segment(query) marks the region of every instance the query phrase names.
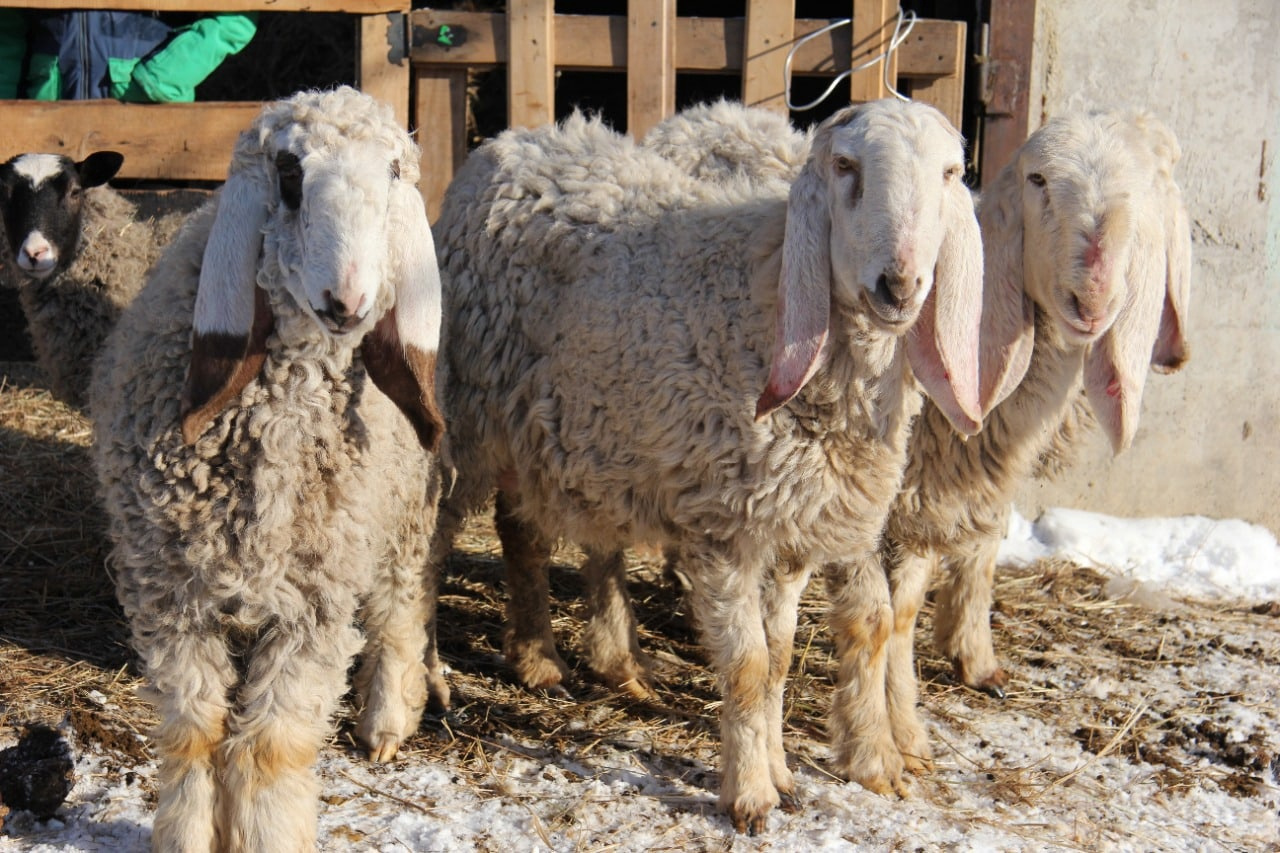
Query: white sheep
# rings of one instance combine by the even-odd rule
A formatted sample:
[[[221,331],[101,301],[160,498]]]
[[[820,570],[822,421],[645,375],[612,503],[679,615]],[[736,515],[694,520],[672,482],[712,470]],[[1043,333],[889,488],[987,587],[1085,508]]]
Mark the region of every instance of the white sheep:
[[[419,152],[387,106],[345,86],[331,92],[306,92],[265,106],[237,144],[221,193],[191,216],[111,335],[94,372],[95,460],[114,544],[110,562],[160,721],[155,735],[161,766],[152,848],[159,850],[293,851],[314,848],[318,788],[311,769],[345,687],[348,664],[363,645],[363,662],[354,680],[361,707],[356,733],[375,761],[389,760],[416,726],[425,701],[448,702],[438,660],[425,630],[435,611],[427,560],[440,482],[433,454],[444,428],[432,391],[440,322],[439,277],[425,211],[417,187]]]
[[[98,151],[77,162],[61,155],[29,153],[18,155],[0,165],[0,203],[4,210],[5,244],[12,253],[12,271],[3,278],[6,285],[16,287],[37,360],[56,398],[78,407],[84,405],[94,358],[120,313],[138,292],[147,272],[180,224],[181,214],[142,220],[134,204],[105,184],[121,166],[124,157],[115,151]]]
[[[1047,459],[1057,465],[1089,416],[1085,398],[1117,453],[1129,445],[1136,429],[1147,367],[1163,372],[1179,369],[1189,355],[1183,331],[1189,298],[1191,244],[1187,215],[1171,172],[1180,154],[1176,140],[1159,122],[1144,114],[1093,113],[1057,116],[1033,134],[980,198],[979,213],[986,255],[983,336],[992,346],[982,364],[983,431],[973,438],[958,436],[938,409],[927,402],[913,431],[904,483],[889,517],[881,557],[893,588],[894,630],[887,651],[888,718],[864,719],[864,738],[882,743],[889,730],[909,769],[924,768],[931,753],[915,708],[918,694],[912,658],[913,627],[936,565],[944,568],[934,623],[936,643],[963,682],[1002,696],[1007,677],[994,659],[989,622],[994,565],[1015,491]]]
[[[620,577],[608,564],[630,542],[668,544],[692,580],[692,606],[724,691],[721,802],[739,830],[761,830],[772,807],[794,795],[782,745],[782,691],[792,647],[798,595],[813,568],[875,549],[905,458],[907,431],[921,399],[912,372],[962,431],[978,427],[977,368],[981,249],[972,199],[960,180],[963,154],[959,136],[936,109],[885,100],[841,111],[817,129],[808,163],[795,182],[697,181],[658,154],[577,115],[556,127],[505,132],[473,153],[448,189],[437,226],[449,332],[442,367],[457,485],[442,507],[442,528],[481,506],[498,487],[497,520],[509,576],[508,658],[527,685],[557,684],[565,675],[547,620],[546,558],[557,536],[577,541],[588,553],[584,572]],[[843,655],[861,632],[889,633],[889,589],[883,574],[861,573],[835,588],[831,618]],[[864,699],[844,659],[833,709],[838,770],[854,774],[842,722]],[[625,635],[588,647],[593,669],[629,648]]]

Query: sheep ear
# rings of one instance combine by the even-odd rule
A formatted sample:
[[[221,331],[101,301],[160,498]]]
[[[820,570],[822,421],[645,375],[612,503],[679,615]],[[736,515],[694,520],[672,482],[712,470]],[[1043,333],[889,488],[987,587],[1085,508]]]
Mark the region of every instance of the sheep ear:
[[[1129,447],[1137,428],[1143,390],[1161,320],[1160,309],[1166,298],[1165,274],[1167,265],[1161,234],[1140,233],[1134,243],[1126,275],[1131,291],[1129,299],[1108,331],[1091,345],[1085,359],[1084,374],[1085,389],[1094,413],[1117,454]]]
[[[431,452],[437,452],[444,430],[444,420],[437,405],[435,393],[435,371],[441,324],[441,285],[432,238],[421,196],[413,184],[398,182],[393,190],[390,215],[393,233],[407,236],[399,241],[399,253],[392,264],[397,304],[383,316],[363,341],[361,347],[366,369],[371,379],[397,406],[412,424],[423,447]]]
[[[261,170],[246,170],[230,175],[219,196],[216,213],[204,250],[194,311],[191,361],[180,409],[183,438],[192,445],[208,425],[258,373],[266,356],[266,340],[275,325],[266,294],[255,284],[270,191],[270,180]]]
[[[755,418],[760,421],[794,397],[819,368],[822,349],[828,334],[830,306],[830,220],[827,184],[824,173],[828,159],[820,150],[823,146],[815,140],[814,152],[793,184],[789,194],[778,292],[772,361],[766,387],[757,402]]]
[[[947,198],[946,232],[938,254],[933,285],[919,316],[907,335],[906,350],[913,372],[925,391],[956,430],[969,436],[981,428],[982,412],[979,400],[979,333],[982,309],[983,254],[981,237],[969,191],[957,182]]]
[[[92,153],[83,160],[76,163],[76,169],[81,185],[86,188],[96,187],[104,184],[116,175],[123,163],[124,156],[118,152],[107,150]]]
[[[1190,297],[1190,282],[1192,263],[1191,238],[1188,217],[1178,189],[1170,179],[1166,196],[1166,226],[1165,245],[1167,257],[1166,274],[1166,290],[1160,325],[1151,359],[1152,368],[1161,373],[1170,373],[1179,370],[1189,358],[1190,354],[1184,331]]]
[[[985,260],[982,315],[980,339],[979,396],[984,416],[1010,395],[1021,381],[1030,364],[1034,343],[1034,305],[1025,292],[1023,217],[1020,174],[1011,164],[1004,169],[983,196],[979,206],[979,215],[986,253]]]

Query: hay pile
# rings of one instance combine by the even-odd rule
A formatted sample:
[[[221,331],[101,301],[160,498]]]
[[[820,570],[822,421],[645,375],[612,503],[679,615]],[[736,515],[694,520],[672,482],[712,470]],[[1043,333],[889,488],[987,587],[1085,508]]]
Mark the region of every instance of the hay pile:
[[[999,801],[1020,805],[1055,796],[1061,785],[1089,783],[1089,764],[1065,775],[1018,762],[990,743],[978,754],[963,754],[946,742],[946,733],[968,732],[979,715],[1017,713],[1069,734],[1092,756],[1124,756],[1151,765],[1165,794],[1208,783],[1238,798],[1255,796],[1280,774],[1277,746],[1280,729],[1280,634],[1276,604],[1219,606],[1134,593],[1120,597],[1112,577],[1062,561],[1045,563],[998,575],[993,623],[998,652],[1012,678],[1006,700],[995,700],[955,684],[948,664],[932,649],[930,607],[925,605],[917,648],[925,714],[940,761],[980,768]],[[139,680],[104,560],[107,551],[88,453],[90,429],[84,417],[50,398],[31,364],[0,363],[0,637],[0,747],[12,741],[23,724],[69,722],[77,746],[107,755],[108,772],[124,776],[153,756],[144,735],[154,720],[153,711],[135,695]],[[405,747],[405,758],[478,767],[475,779],[459,775],[458,784],[491,785],[482,771],[498,753],[556,753],[588,759],[600,747],[652,754],[663,772],[714,791],[718,783],[705,769],[716,766],[718,694],[679,597],[656,559],[636,559],[630,586],[642,626],[641,646],[656,660],[661,680],[654,702],[623,698],[592,682],[577,651],[582,627],[581,582],[573,549],[558,552],[551,577],[560,650],[575,674],[570,696],[532,693],[514,684],[501,656],[503,598],[498,544],[487,519],[475,519],[460,541],[441,586],[440,643],[454,693],[454,708],[444,719],[429,718]],[[825,626],[819,584],[813,584],[802,605],[785,718],[785,738],[794,762],[825,772],[826,740],[823,723],[832,688],[833,645]],[[915,782],[916,795],[947,804],[947,783],[929,775]],[[1207,664],[1245,675],[1245,682],[1206,683]],[[333,748],[354,751],[349,710],[339,724]]]

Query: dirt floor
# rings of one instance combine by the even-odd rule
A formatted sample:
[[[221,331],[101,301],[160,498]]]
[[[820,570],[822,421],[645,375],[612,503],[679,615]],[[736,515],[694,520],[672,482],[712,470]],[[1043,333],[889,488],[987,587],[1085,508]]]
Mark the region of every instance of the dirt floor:
[[[1227,606],[1169,600],[1158,596],[1118,598],[1111,577],[1060,561],[999,574],[993,620],[997,646],[1013,679],[1003,702],[955,684],[948,664],[932,650],[929,608],[924,611],[917,649],[925,712],[935,731],[965,732],[975,714],[1019,713],[1068,734],[1093,756],[1127,756],[1153,766],[1162,794],[1207,784],[1240,798],[1257,796],[1280,776],[1280,604]],[[155,718],[135,692],[140,682],[104,560],[108,549],[89,459],[90,426],[82,415],[52,400],[31,363],[0,364],[0,681],[0,734],[10,741],[29,723],[69,723],[78,747],[106,754],[111,772],[124,775],[153,756],[145,734]],[[675,765],[663,771],[692,773],[715,764],[718,694],[675,587],[664,579],[658,559],[635,559],[631,588],[643,628],[642,644],[660,666],[658,699],[644,703],[617,695],[590,680],[577,652],[581,627],[581,586],[573,550],[560,551],[552,575],[556,628],[566,660],[576,671],[571,698],[530,692],[514,683],[501,657],[502,600],[498,546],[487,521],[479,518],[466,532],[443,580],[440,613],[442,655],[450,668],[455,707],[446,718],[428,718],[405,751],[428,758],[464,749],[481,759],[532,741],[549,751],[586,753],[599,746],[634,749],[638,738]],[[827,752],[823,722],[831,691],[832,646],[816,584],[803,602],[786,711],[786,742],[795,762],[821,769]],[[983,752],[963,758],[982,767],[998,800],[1017,804],[1051,796],[1065,780],[985,743]],[[351,719],[343,716],[333,746],[350,749]],[[946,797],[941,787],[925,778],[916,784],[925,797]]]

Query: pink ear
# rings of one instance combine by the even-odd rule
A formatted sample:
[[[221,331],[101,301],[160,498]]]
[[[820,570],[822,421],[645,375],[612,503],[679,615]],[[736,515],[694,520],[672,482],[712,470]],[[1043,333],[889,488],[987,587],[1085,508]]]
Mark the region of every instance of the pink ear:
[[[1137,429],[1143,390],[1161,317],[1161,309],[1166,293],[1165,280],[1166,263],[1162,235],[1146,233],[1140,230],[1133,245],[1126,274],[1131,294],[1110,329],[1091,345],[1085,359],[1084,374],[1085,390],[1096,417],[1109,438],[1114,452],[1118,453],[1128,448]]]
[[[980,360],[980,398],[983,414],[989,413],[1017,387],[1029,366],[1034,345],[1034,305],[1024,291],[1023,236],[1022,211],[1019,172],[1011,165],[1004,169],[982,197],[979,213],[985,254]]]
[[[826,180],[820,173],[826,158],[818,153],[815,143],[815,151],[792,187],[789,195],[779,284],[773,356],[766,388],[757,401],[755,417],[758,422],[794,397],[820,367],[822,348],[827,338],[830,308],[830,221],[827,205]]]
[[[248,334],[242,335],[223,332],[203,332],[197,329],[193,332],[190,365],[180,404],[181,429],[184,441],[189,445],[194,444],[213,419],[242,392],[245,386],[258,375],[266,356],[266,342],[274,327],[274,319],[266,292],[255,286],[252,324]]]
[[[1151,363],[1154,369],[1162,373],[1170,373],[1179,370],[1189,358],[1189,346],[1185,337],[1184,330],[1190,297],[1191,257],[1191,239],[1187,213],[1181,201],[1181,194],[1172,181],[1168,180],[1165,246],[1167,254],[1166,291],[1159,331],[1152,354]]]
[[[982,412],[979,397],[979,331],[981,322],[983,258],[981,239],[970,196],[965,187],[958,185],[948,194],[947,230],[938,255],[933,287],[907,337],[907,355],[916,379],[957,431],[967,435],[976,433],[981,427]]]

